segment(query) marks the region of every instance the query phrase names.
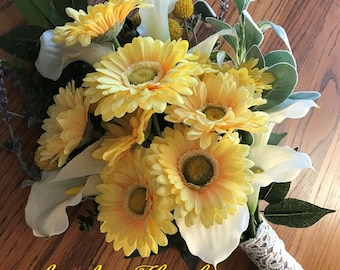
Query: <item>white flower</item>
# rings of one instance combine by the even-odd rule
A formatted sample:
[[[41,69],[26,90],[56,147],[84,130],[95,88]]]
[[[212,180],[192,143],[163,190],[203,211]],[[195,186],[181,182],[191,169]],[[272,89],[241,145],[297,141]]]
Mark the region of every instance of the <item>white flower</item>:
[[[305,99],[292,99],[288,98],[280,104],[266,111],[265,112],[269,115],[268,124],[268,131],[265,133],[257,134],[253,134],[254,138],[254,145],[265,145],[268,141],[271,133],[275,124],[280,123],[287,118],[296,119],[304,117],[309,111],[313,107],[319,107],[313,100]]]
[[[187,52],[192,53],[194,53],[198,51],[199,51],[201,55],[210,55],[212,51],[215,46],[217,41],[220,36],[232,36],[237,37],[237,34],[235,29],[233,28],[231,29],[224,29],[217,32],[211,35],[204,40],[199,43],[193,47]]]
[[[103,162],[92,158],[92,152],[100,145],[96,143],[87,148],[74,158],[66,165],[61,169],[50,172],[43,172],[41,181],[35,182],[32,186],[25,210],[25,215],[26,223],[32,228],[34,236],[41,237],[47,237],[63,233],[68,228],[69,224],[66,207],[70,206],[74,206],[80,203],[83,198],[97,195],[96,185],[101,182],[100,174],[105,165]],[[71,195],[67,195],[67,191],[73,190]]]
[[[190,252],[204,261],[213,265],[216,270],[216,268],[218,263],[223,261],[230,256],[231,253],[236,249],[240,242],[240,235],[247,229],[249,221],[249,212],[247,206],[239,206],[239,210],[233,215],[229,215],[227,219],[224,220],[222,224],[215,224],[207,228],[199,222],[189,227],[186,226],[184,219],[176,220],[176,223],[182,236],[186,243]]]
[[[287,146],[283,147],[271,145],[262,145],[257,146],[251,146],[248,158],[253,161],[258,172],[254,174],[253,182],[254,192],[248,196],[248,205],[250,213],[254,214],[257,206],[260,187],[264,187],[274,182],[278,183],[289,182],[295,179],[304,168],[313,168],[311,160],[308,154],[298,152]]]
[[[66,46],[63,44],[57,44],[52,41],[53,34],[53,30],[47,30],[41,35],[40,40],[40,49],[38,57],[35,63],[35,65],[40,74],[44,77],[55,81],[59,78],[64,68],[73,62],[78,61],[83,61],[88,63],[92,65],[100,61],[102,57],[108,54],[113,52],[114,50],[111,44],[99,45],[100,44],[91,43],[88,47],[84,48],[78,43],[74,45],[70,46]]]
[[[303,168],[313,168],[311,160],[307,154],[298,152],[287,146],[285,147],[267,145],[271,133],[275,124],[280,123],[287,118],[296,119],[304,117],[309,112],[310,108],[319,106],[312,100],[308,99],[296,99],[288,98],[280,104],[266,111],[269,116],[268,125],[268,130],[266,133],[258,134],[253,134],[254,140],[253,144],[250,149],[249,159],[253,160],[258,173],[254,173],[254,181],[253,183],[254,191],[248,198],[248,206],[251,214],[253,214],[257,206],[259,191],[261,187],[265,187],[274,182],[280,183],[285,182],[289,182],[295,179]]]
[[[150,4],[154,6],[152,8],[148,8],[140,9],[139,12],[141,20],[141,24],[136,28],[139,34],[144,37],[149,36],[154,39],[158,39],[164,42],[170,38],[169,28],[168,23],[168,14],[173,10],[175,5],[178,0],[145,0],[144,4]]]

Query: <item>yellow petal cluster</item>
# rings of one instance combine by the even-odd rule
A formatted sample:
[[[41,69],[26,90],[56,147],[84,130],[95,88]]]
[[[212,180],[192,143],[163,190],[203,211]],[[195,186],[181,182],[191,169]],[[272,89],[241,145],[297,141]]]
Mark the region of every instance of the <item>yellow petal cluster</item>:
[[[69,7],[65,10],[68,16],[74,19],[74,22],[68,22],[63,26],[59,26],[54,29],[53,36],[54,34],[53,41],[57,43],[64,43],[67,47],[78,42],[84,47],[87,47],[93,39],[97,38],[100,42],[109,41],[115,38],[121,30],[125,20],[128,15],[133,9],[143,7],[143,0],[110,0],[91,6],[87,6],[87,12],[80,10],[78,11]]]
[[[138,108],[145,110],[153,110],[157,113],[162,113],[168,104],[183,104],[183,96],[192,94],[191,87],[198,83],[194,75],[199,74],[201,71],[198,65],[193,62],[186,61],[188,45],[188,42],[183,40],[163,42],[159,40],[154,40],[150,37],[137,37],[123,47],[120,47],[117,52],[112,53],[102,59],[99,63],[95,64],[95,72],[87,74],[83,81],[86,88],[85,95],[90,98],[90,102],[94,103],[98,102],[95,112],[96,116],[101,114],[104,121],[109,121],[115,117],[119,118],[123,116],[127,113],[132,113]]]
[[[162,197],[157,194],[157,184],[149,169],[145,165],[141,151],[137,150],[131,154],[129,152],[121,158],[122,165],[110,173],[102,173],[104,184],[96,186],[101,194],[96,197],[96,201],[99,205],[98,210],[99,210],[98,219],[101,223],[100,229],[102,233],[106,233],[106,242],[113,242],[113,247],[116,251],[123,249],[125,255],[128,256],[137,249],[141,257],[148,257],[152,252],[158,254],[158,246],[164,246],[168,245],[168,240],[166,234],[172,234],[176,233],[177,229],[172,222],[173,216],[170,211],[173,207],[173,202],[170,198]]]
[[[235,132],[233,141],[226,135],[220,140],[215,133],[214,139],[214,143],[205,149],[201,149],[199,140],[193,140],[189,141],[186,139],[188,130],[189,129],[181,125],[175,125],[174,129],[166,128],[161,137],[157,137],[151,145],[148,161],[151,164],[152,174],[158,176],[157,180],[160,185],[158,192],[161,196],[173,198],[176,204],[174,215],[175,219],[180,219],[184,218],[187,226],[190,226],[199,221],[207,228],[214,224],[220,224],[230,215],[234,214],[237,210],[239,205],[244,205],[247,201],[247,195],[252,193],[252,173],[250,169],[254,164],[246,158],[249,151],[249,146],[238,143],[237,135]]]
[[[215,133],[230,135],[236,130],[242,130],[255,133],[261,133],[267,131],[267,122],[268,116],[266,113],[257,111],[254,112],[249,109],[253,106],[262,104],[266,101],[260,98],[254,98],[253,93],[254,89],[250,87],[239,86],[233,75],[226,73],[220,73],[216,74],[208,74],[204,76],[197,86],[193,88],[193,95],[184,98],[184,103],[179,105],[171,105],[166,110],[167,115],[165,119],[174,123],[183,123],[191,127],[186,139],[193,140],[199,139],[202,148],[206,148],[212,143],[212,139]]]
[[[148,126],[149,120],[153,113],[152,111],[144,111],[138,108],[135,112],[128,114],[121,118],[115,118],[110,122],[106,123],[105,126],[107,130],[106,134],[102,137],[102,141],[101,145],[98,149],[94,151],[93,156],[98,159],[108,162],[108,166],[113,166],[122,154],[132,148],[136,144],[142,144],[145,138],[144,133]]]
[[[261,94],[264,90],[268,90],[272,89],[272,84],[275,79],[273,75],[269,72],[266,72],[268,68],[264,68],[260,69],[256,67],[259,59],[253,58],[248,61],[243,63],[238,69],[234,68],[228,69],[228,73],[232,74],[237,81],[240,86],[245,86],[254,85],[256,94]]]
[[[54,98],[55,104],[51,105],[47,111],[49,118],[45,119],[41,128],[45,131],[41,136],[38,141],[39,146],[37,151],[39,152],[41,162],[48,160],[52,163],[56,161],[58,162],[58,168],[64,165],[72,151],[76,149],[82,140],[88,123],[88,115],[89,101],[84,96],[84,90],[81,88],[76,88],[73,80],[64,88],[59,88],[59,93]]]

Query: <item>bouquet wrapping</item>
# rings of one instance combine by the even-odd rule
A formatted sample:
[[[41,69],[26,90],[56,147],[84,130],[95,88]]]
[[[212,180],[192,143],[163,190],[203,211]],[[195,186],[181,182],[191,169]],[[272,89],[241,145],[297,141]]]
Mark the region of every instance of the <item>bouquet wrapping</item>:
[[[291,270],[303,270],[302,266],[289,254],[285,248],[284,242],[280,239],[278,235],[266,221],[263,221],[258,228],[257,232],[256,237],[252,238],[240,243],[240,246],[246,253],[252,261],[259,269],[278,270],[290,269]]]

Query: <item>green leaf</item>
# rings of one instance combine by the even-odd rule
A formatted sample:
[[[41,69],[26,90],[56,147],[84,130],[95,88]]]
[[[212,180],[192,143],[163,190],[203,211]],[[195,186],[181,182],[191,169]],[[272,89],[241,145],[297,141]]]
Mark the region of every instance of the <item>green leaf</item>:
[[[16,6],[26,20],[31,24],[35,25],[46,26],[48,23],[47,17],[50,17],[45,15],[48,14],[48,10],[47,5],[49,6],[49,1],[47,0],[25,0],[27,1],[19,0],[14,0],[14,2]]]
[[[258,45],[253,45],[248,51],[246,55],[246,61],[248,61],[252,58],[258,59],[257,67],[260,69],[264,68],[265,64],[264,58],[262,53]]]
[[[290,64],[295,67],[296,67],[296,62],[294,57],[291,52],[290,52],[286,50],[276,50],[269,53],[264,56],[266,65],[267,66],[269,67],[278,63],[286,63]]]
[[[301,99],[314,100],[318,99],[321,95],[319,92],[313,91],[301,91],[299,92],[295,92],[290,95],[289,96],[290,99],[295,99],[293,100]]]
[[[247,51],[254,45],[260,45],[262,42],[264,37],[262,32],[261,30],[253,20],[251,16],[247,11],[243,11],[242,15],[244,16],[244,23],[245,39],[246,51]]]
[[[269,138],[268,143],[270,145],[278,145],[283,138],[287,135],[287,132],[286,132],[279,134],[275,133],[271,133]]]
[[[234,4],[235,4],[239,11],[239,14],[241,14],[244,9],[245,11],[248,7],[250,3],[251,2],[255,0],[233,0]]]
[[[21,152],[22,148],[23,140],[23,138],[17,136],[13,139],[9,139],[3,143],[3,148],[13,153],[14,155],[19,156]]]
[[[207,23],[208,23],[214,27],[216,31],[218,31],[226,29],[230,29],[234,30],[230,35],[226,35],[222,37],[225,39],[225,40],[235,52],[238,50],[239,46],[239,39],[236,31],[233,27],[226,23],[217,19],[213,18],[206,18]]]
[[[262,187],[260,190],[259,197],[260,200],[264,200],[268,202],[269,203],[277,203],[283,200],[287,194],[290,188],[290,182],[280,183],[274,183],[276,182],[272,183],[266,187]]]
[[[269,204],[265,209],[264,214],[267,220],[275,224],[285,225],[290,227],[301,228],[307,227],[312,225],[318,221],[324,216],[335,211],[330,209],[322,208],[313,204],[307,202],[292,198],[288,198],[274,204]]]
[[[272,89],[267,91],[263,91],[263,98],[268,100],[266,104],[254,107],[255,110],[266,110],[271,108],[279,104],[285,100],[291,93],[294,89],[297,83],[297,72],[294,66],[287,63],[279,63],[272,66],[266,71],[272,73],[275,79],[272,85]]]
[[[246,144],[250,146],[252,145],[254,141],[254,137],[253,136],[250,132],[240,130],[239,132],[240,140],[242,144]]]
[[[11,31],[5,34],[0,37],[0,46],[5,50],[13,55],[15,55],[20,58],[26,60],[33,61],[37,58],[39,51],[40,36],[45,30],[45,28],[39,26],[33,25],[28,25],[24,26],[20,26],[11,30]]]
[[[268,29],[272,28],[275,32],[283,41],[289,50],[290,52],[291,50],[291,48],[289,40],[284,28],[268,20],[262,20],[258,22],[258,25],[261,30],[263,33]]]
[[[49,19],[52,25],[57,26],[64,25],[68,20],[61,15],[54,7],[51,12],[50,18]]]
[[[86,11],[88,5],[87,0],[76,0],[78,1],[70,0],[53,0],[54,7],[55,7],[57,12],[59,13],[61,17],[69,21],[73,21],[73,19],[68,16],[65,11],[66,8],[69,7],[73,8],[76,10],[82,9],[82,10]]]
[[[211,18],[216,18],[217,16],[215,12],[212,8],[206,1],[202,0],[197,0],[194,5],[194,14],[198,15],[201,14],[201,16],[202,20],[206,21],[206,18],[213,17]]]

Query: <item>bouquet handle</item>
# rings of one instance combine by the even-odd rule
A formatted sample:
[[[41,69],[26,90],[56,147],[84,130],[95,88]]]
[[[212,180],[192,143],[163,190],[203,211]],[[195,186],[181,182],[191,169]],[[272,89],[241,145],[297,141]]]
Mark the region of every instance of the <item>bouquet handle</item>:
[[[256,237],[252,238],[240,243],[240,247],[245,251],[248,256],[257,267],[261,270],[303,270],[302,266],[286,251],[284,243],[277,234],[267,222],[263,218],[263,221],[260,225],[257,232]]]

